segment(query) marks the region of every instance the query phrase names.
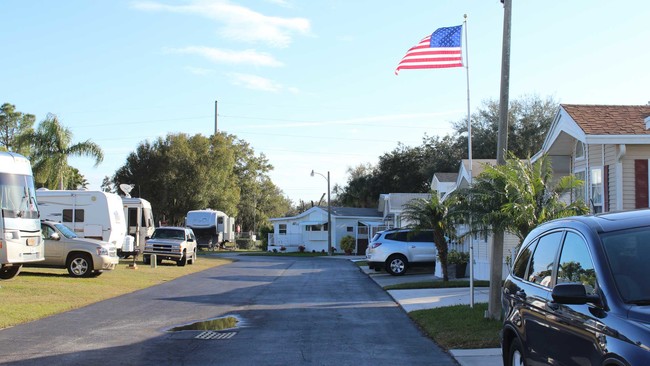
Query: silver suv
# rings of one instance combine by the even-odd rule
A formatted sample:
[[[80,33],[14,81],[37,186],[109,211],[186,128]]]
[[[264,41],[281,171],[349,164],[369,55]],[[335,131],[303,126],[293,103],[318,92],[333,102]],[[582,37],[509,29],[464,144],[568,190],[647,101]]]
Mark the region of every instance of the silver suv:
[[[157,264],[160,264],[164,259],[175,261],[179,267],[188,264],[195,264],[197,255],[197,245],[195,235],[191,228],[177,227],[157,227],[151,237],[146,240],[143,256],[143,262],[148,265],[151,261],[151,256],[155,254]]]
[[[412,266],[435,266],[437,251],[434,243],[432,230],[396,229],[392,229],[376,233],[372,239],[366,252],[366,258],[370,269],[374,269],[378,271],[384,269],[390,274],[395,276],[402,275]]]
[[[41,223],[42,234],[44,238],[45,248],[45,258],[43,261],[28,265],[31,267],[43,267],[66,268],[72,277],[95,277],[101,274],[105,270],[113,270],[119,262],[115,246],[108,242],[86,238],[80,238],[69,228],[63,224],[56,222],[44,220]]]

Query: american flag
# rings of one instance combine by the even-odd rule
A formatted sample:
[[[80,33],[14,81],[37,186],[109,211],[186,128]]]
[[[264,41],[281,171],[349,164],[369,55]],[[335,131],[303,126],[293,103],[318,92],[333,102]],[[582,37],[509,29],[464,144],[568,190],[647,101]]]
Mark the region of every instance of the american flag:
[[[396,69],[394,74],[398,75],[400,69],[421,69],[463,67],[461,47],[462,25],[450,27],[443,27],[438,29],[410,49],[402,59]]]

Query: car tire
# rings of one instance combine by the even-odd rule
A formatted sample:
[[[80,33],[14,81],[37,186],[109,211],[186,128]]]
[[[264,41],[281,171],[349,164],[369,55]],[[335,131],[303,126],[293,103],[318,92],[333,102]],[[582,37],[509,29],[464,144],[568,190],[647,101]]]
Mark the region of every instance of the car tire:
[[[523,348],[520,341],[517,337],[514,337],[510,344],[508,358],[506,365],[511,366],[521,366],[525,365],[523,354]]]
[[[408,267],[408,262],[405,256],[399,254],[395,254],[390,256],[386,261],[385,270],[390,274],[394,276],[398,276],[402,275],[407,271]]]
[[[15,266],[11,266],[5,267],[0,269],[0,280],[8,280],[13,278],[17,276],[19,273],[22,267],[22,265],[13,265]]]
[[[143,255],[142,260],[143,260],[143,264],[148,265],[152,262],[151,261],[150,255]]]
[[[187,253],[188,252],[184,251],[183,254],[182,258],[177,261],[177,266],[185,266],[187,263],[188,262]]]
[[[76,253],[71,255],[68,259],[66,267],[70,276],[75,277],[90,277],[93,272],[93,264],[92,259],[89,254],[83,253]]]
[[[159,265],[162,263],[163,260],[164,259],[157,256],[156,259],[156,264]]]

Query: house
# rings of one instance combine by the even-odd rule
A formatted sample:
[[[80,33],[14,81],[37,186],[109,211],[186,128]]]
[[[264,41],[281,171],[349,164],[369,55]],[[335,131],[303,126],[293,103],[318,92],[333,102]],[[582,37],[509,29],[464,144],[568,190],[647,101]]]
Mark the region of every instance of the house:
[[[380,194],[378,206],[378,210],[382,215],[383,222],[386,228],[393,228],[409,226],[410,222],[402,217],[404,206],[410,201],[414,199],[423,199],[428,200],[432,197],[430,193],[391,193],[387,194]]]
[[[298,251],[299,245],[304,245],[306,251],[327,252],[328,246],[328,208],[315,206],[296,216],[269,219],[273,225],[274,232],[269,234],[268,251],[280,251],[283,246],[285,251]],[[373,228],[383,225],[382,215],[378,210],[369,208],[332,207],[331,213],[332,235],[332,248],[341,253],[340,242],[343,237],[349,235],[354,237],[356,242],[356,253],[360,255],[364,254]]]
[[[443,197],[450,191],[455,187],[457,179],[459,175],[458,173],[434,173],[430,186],[432,191],[437,191],[439,198]]]
[[[582,199],[589,204],[592,213],[641,208],[649,207],[648,162],[650,158],[650,105],[631,106],[615,105],[584,105],[562,104],[559,109],[546,137],[541,150],[531,159],[534,161],[544,154],[550,157],[554,173],[557,177],[572,174],[585,182],[582,190],[576,192],[571,201]]]

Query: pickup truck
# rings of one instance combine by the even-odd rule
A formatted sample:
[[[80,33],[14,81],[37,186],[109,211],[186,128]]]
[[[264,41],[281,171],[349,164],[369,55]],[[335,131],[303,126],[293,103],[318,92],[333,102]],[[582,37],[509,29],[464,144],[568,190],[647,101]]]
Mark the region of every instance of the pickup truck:
[[[143,261],[146,265],[151,263],[152,255],[155,255],[157,264],[159,264],[164,260],[171,260],[176,262],[178,266],[184,266],[187,264],[195,264],[197,256],[197,245],[196,238],[191,228],[165,226],[156,228],[151,237],[146,239],[143,255]]]

